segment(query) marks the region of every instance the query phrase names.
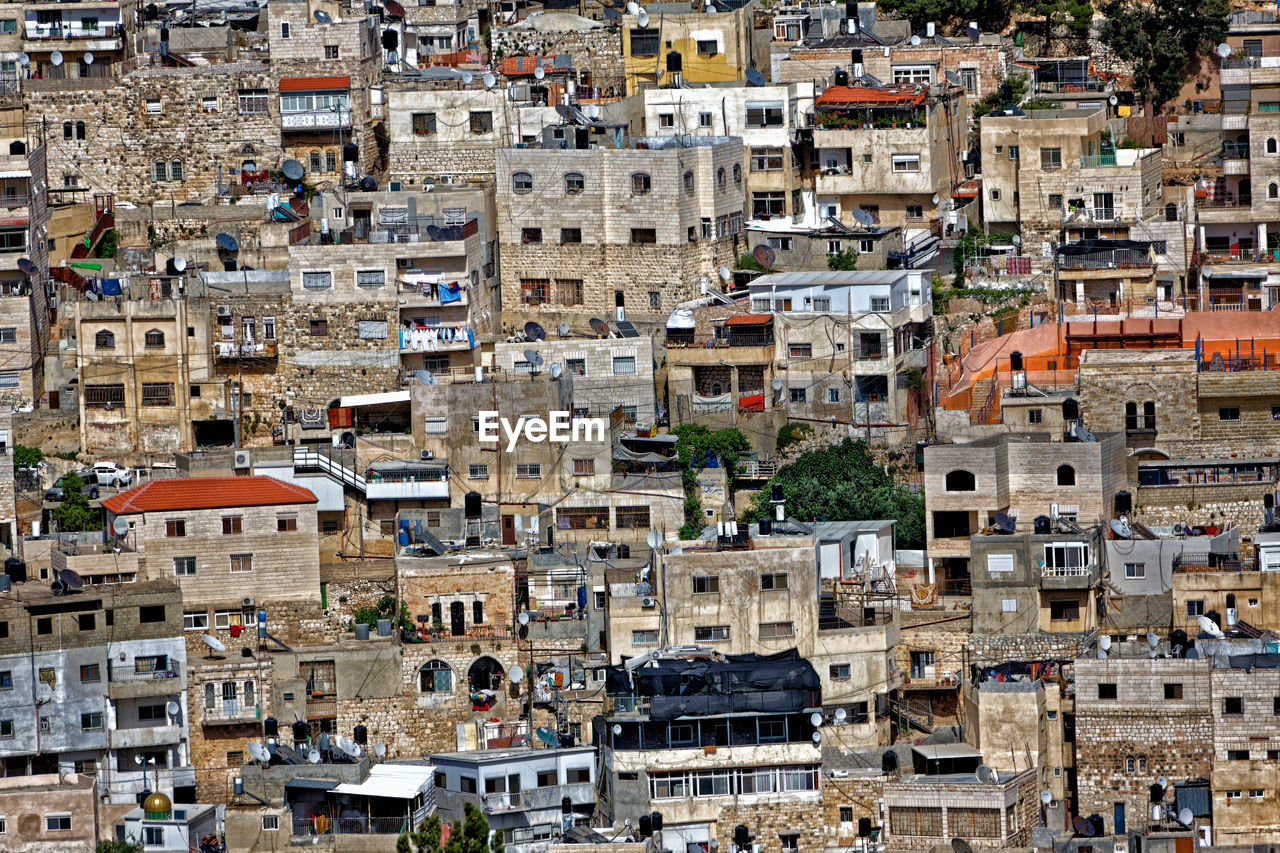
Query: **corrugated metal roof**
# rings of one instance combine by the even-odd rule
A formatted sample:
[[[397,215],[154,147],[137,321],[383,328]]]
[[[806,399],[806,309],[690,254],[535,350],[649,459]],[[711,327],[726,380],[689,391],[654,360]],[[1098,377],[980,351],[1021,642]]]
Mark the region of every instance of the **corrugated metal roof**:
[[[348,89],[350,85],[350,76],[323,76],[321,77],[285,77],[280,80],[279,91],[307,91]]]
[[[427,790],[433,779],[434,767],[427,765],[406,765],[383,764],[373,766],[368,777],[361,783],[342,783],[333,789],[334,793],[343,794],[402,799],[412,799]]]
[[[208,509],[234,507],[284,505],[317,503],[317,497],[307,489],[266,476],[243,476],[239,477],[214,477],[153,480],[102,501],[103,508],[117,515],[128,515],[154,511]]]
[[[915,87],[905,88],[876,88],[856,86],[830,86],[815,99],[815,104],[819,106],[846,106],[857,105],[880,106],[912,106],[924,103],[926,96],[923,91],[918,91]]]

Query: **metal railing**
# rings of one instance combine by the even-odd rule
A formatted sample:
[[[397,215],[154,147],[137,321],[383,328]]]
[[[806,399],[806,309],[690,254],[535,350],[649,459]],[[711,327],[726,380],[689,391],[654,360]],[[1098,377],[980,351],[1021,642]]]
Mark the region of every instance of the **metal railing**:
[[[365,478],[353,469],[332,458],[329,453],[322,450],[318,450],[313,446],[303,446],[294,448],[294,465],[300,467],[317,469],[331,478],[357,489],[362,492],[368,490]]]
[[[181,673],[179,665],[174,661],[170,661],[167,669],[155,671],[136,671],[133,667],[117,668],[111,668],[109,674],[109,683],[119,683],[171,679],[176,679],[180,677]]]
[[[315,110],[295,112],[286,112],[281,114],[280,123],[282,130],[302,130],[350,128],[352,124],[352,113],[349,107],[338,110]]]
[[[1093,168],[1106,168],[1117,167],[1122,164],[1118,164],[1116,153],[1105,153],[1097,155],[1085,155],[1081,157],[1080,166],[1082,169]]]
[[[1084,577],[1092,575],[1093,571],[1092,564],[1085,566],[1048,566],[1042,564],[1041,571],[1041,577]]]

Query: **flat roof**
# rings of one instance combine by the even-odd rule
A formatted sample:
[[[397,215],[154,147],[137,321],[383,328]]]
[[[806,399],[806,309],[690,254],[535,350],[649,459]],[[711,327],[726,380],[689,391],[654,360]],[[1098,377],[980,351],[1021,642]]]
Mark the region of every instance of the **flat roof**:
[[[775,273],[756,278],[748,285],[749,289],[766,287],[805,286],[851,286],[891,284],[906,279],[912,270],[865,270],[861,271],[824,271]]]
[[[946,744],[926,744],[913,746],[912,751],[921,755],[929,760],[963,758],[982,758],[982,753],[967,743],[950,743]]]
[[[490,762],[504,762],[518,760],[551,757],[558,755],[570,755],[594,752],[595,747],[590,745],[563,747],[553,749],[522,747],[446,752],[428,755],[429,760],[440,759],[450,761],[479,763]]]

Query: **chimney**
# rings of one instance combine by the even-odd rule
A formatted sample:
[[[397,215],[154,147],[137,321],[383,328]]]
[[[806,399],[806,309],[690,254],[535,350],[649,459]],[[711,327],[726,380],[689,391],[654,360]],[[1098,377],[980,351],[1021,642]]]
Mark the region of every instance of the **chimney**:
[[[859,26],[862,31],[870,35],[874,36],[877,14],[877,6],[875,2],[857,2],[858,21]]]

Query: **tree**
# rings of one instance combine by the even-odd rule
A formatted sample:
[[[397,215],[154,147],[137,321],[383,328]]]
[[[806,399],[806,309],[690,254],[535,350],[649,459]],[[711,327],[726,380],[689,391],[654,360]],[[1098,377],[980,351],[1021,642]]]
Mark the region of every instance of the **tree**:
[[[28,447],[21,445],[16,445],[13,456],[15,469],[35,467],[45,458],[43,451],[39,448]]]
[[[442,824],[438,815],[432,814],[425,822],[420,830],[412,835],[412,839],[419,853],[443,853],[441,844],[442,830]]]
[[[697,497],[697,469],[704,468],[713,457],[718,458],[726,468],[726,492],[732,499],[732,488],[739,454],[751,450],[750,442],[742,432],[734,427],[713,431],[703,425],[687,424],[672,430],[677,436],[676,450],[685,494],[684,512],[685,522],[678,533],[681,539],[694,539],[702,532],[705,520],[701,504]]]
[[[910,18],[913,31],[924,32],[927,22],[950,21],[961,22],[961,27],[969,21],[976,21],[985,32],[1004,29],[1009,22],[1012,5],[1008,0],[881,0],[881,6],[887,10],[896,11]]]
[[[922,547],[924,542],[924,503],[922,498],[896,482],[870,454],[865,443],[847,438],[839,444],[801,454],[796,460],[780,469],[770,481],[752,500],[751,513],[757,517],[772,515],[771,486],[780,484],[788,515],[796,519],[857,520],[892,519],[897,521],[896,536],[898,547]]]
[[[96,853],[143,853],[144,848],[143,844],[121,840],[106,840],[97,842]]]
[[[489,823],[483,813],[471,803],[466,803],[464,813],[464,820],[462,824],[455,822],[452,827],[449,839],[445,847],[445,853],[502,853],[502,844],[496,835],[491,844],[489,837]]]
[[[780,454],[788,447],[798,442],[812,433],[812,428],[809,424],[792,422],[786,422],[778,431],[776,442],[776,450]]]
[[[1181,88],[1186,68],[1193,58],[1223,41],[1227,28],[1228,0],[1105,0],[1100,9],[1107,20],[1100,33],[1101,41],[1134,68],[1134,86],[1158,109],[1177,95]]]
[[[74,532],[99,530],[101,526],[101,511],[92,507],[83,493],[84,482],[76,473],[69,473],[63,479],[64,500],[50,512],[60,532]]]
[[[828,253],[827,258],[827,262],[828,268],[834,271],[852,271],[857,269],[857,263],[859,255],[858,251],[852,248],[848,248],[839,252]]]

